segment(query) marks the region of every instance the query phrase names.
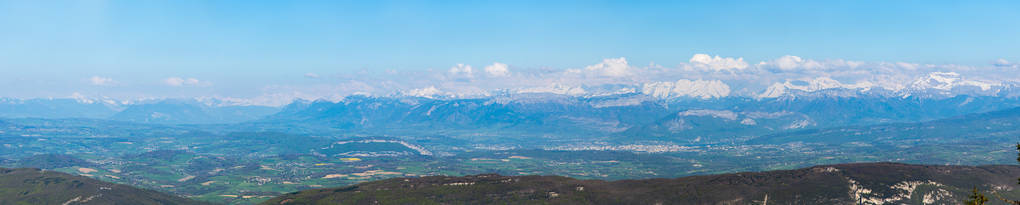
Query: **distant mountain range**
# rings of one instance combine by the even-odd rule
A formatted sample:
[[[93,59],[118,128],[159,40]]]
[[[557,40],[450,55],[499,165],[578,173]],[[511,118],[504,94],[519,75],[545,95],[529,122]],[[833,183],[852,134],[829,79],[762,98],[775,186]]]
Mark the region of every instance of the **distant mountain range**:
[[[1020,135],[1020,107],[990,112],[971,114],[933,121],[909,123],[894,123],[864,126],[851,126],[822,129],[810,129],[787,133],[761,136],[746,142],[753,144],[777,144],[798,142],[809,143],[825,143],[829,144],[862,143],[878,144],[894,141],[920,141],[916,143],[924,143],[921,141],[956,142],[975,140],[1002,141],[1016,140],[1015,137]]]
[[[269,130],[284,131],[302,130],[312,133],[325,133],[343,131],[370,134],[443,134],[470,133],[498,136],[546,136],[564,138],[591,136],[692,140],[700,138],[706,142],[743,137],[756,136],[800,130],[904,122],[920,122],[957,116],[1020,107],[1020,99],[983,96],[960,96],[948,98],[904,97],[813,97],[758,99],[739,97],[704,99],[680,99],[664,100],[652,98],[642,94],[626,94],[592,97],[576,97],[546,94],[524,94],[474,99],[435,99],[415,97],[383,97],[351,96],[339,102],[321,101],[294,103],[283,108],[280,112],[248,123],[254,126]]]
[[[894,88],[867,83],[844,84],[832,79],[822,78],[777,83],[761,93],[750,95],[731,94],[725,84],[719,81],[685,80],[637,85],[609,85],[576,88],[585,92],[558,92],[569,88],[495,91],[485,96],[459,97],[437,93],[405,93],[388,96],[352,95],[338,101],[297,101],[281,107],[253,105],[216,98],[143,100],[130,102],[79,97],[71,99],[0,99],[0,118],[83,118],[157,124],[230,124],[243,122],[286,125],[297,123],[311,131],[362,130],[406,128],[467,129],[537,131],[579,135],[602,135],[622,133],[645,136],[668,136],[680,133],[693,136],[714,135],[739,136],[748,134],[806,128],[817,128],[897,122],[915,122],[1010,108],[1020,106],[1020,84],[1006,82],[992,83],[965,79],[958,74],[936,72],[917,79],[906,87]],[[736,128],[727,132],[715,132],[721,127]]]
[[[2,98],[0,102],[0,118],[35,118],[58,119],[76,118],[103,119],[141,123],[166,124],[213,124],[236,123],[258,119],[277,112],[280,108],[265,106],[241,105],[222,105],[206,103],[191,99],[170,99],[129,103],[120,103],[113,101],[82,99],[34,99],[24,100],[20,99]]]
[[[347,187],[305,190],[270,199],[263,204],[451,204],[696,204],[958,204],[966,200],[972,188],[983,189],[985,194],[1012,199],[1018,198],[1020,185],[1016,185],[1016,176],[1020,175],[1020,167],[1003,165],[970,167],[966,166],[937,166],[888,163],[863,163],[816,166],[804,169],[697,176],[667,179],[623,180],[617,181],[583,180],[554,176],[517,176],[479,175],[459,177],[434,176],[417,178],[396,178],[358,184]]]
[[[154,191],[135,188],[130,186],[111,183],[83,176],[78,176],[57,172],[28,168],[12,169],[0,168],[0,204],[37,204],[41,205],[52,204],[146,204],[161,205],[184,204],[208,204],[205,203]]]
[[[164,100],[153,103],[130,105],[123,110],[109,117],[109,119],[123,121],[143,123],[170,124],[216,124],[235,123],[254,120],[278,112],[278,108],[263,106],[213,106],[199,103],[195,101],[181,100]]]

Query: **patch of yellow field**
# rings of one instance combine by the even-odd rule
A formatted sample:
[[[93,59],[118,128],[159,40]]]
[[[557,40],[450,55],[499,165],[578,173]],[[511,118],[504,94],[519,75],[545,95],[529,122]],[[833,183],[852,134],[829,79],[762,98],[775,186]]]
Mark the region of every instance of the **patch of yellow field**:
[[[80,174],[80,176],[92,177],[95,175],[87,174]]]
[[[220,195],[218,196],[225,197],[229,197],[234,198],[238,197],[238,195]]]
[[[242,198],[247,199],[253,198],[257,196],[248,195],[244,195],[246,196],[242,196]]]
[[[319,163],[315,164],[315,166],[323,166],[330,165],[330,163]]]
[[[310,187],[314,187],[318,188],[319,187],[323,187],[323,185],[307,185]]]
[[[89,174],[87,173],[96,172],[98,171],[96,169],[88,168],[78,168],[77,170],[82,173]]]
[[[346,162],[353,162],[360,161],[363,159],[357,158],[340,158],[339,160]]]
[[[354,173],[350,175],[360,176],[364,176],[383,175],[401,175],[404,173],[396,172],[392,172],[380,170],[369,170],[371,171],[367,171],[359,173]]]
[[[202,186],[208,186],[217,181],[209,181],[201,183]]]
[[[196,177],[194,176],[189,175],[177,180],[178,182],[182,182],[187,181]]]
[[[121,173],[121,170],[117,169],[110,169],[109,171],[113,172],[114,173]]]
[[[265,165],[261,165],[260,168],[260,169],[265,170],[271,170],[275,171],[277,170]]]
[[[346,177],[349,175],[343,174],[330,174],[323,177],[324,179],[337,178]]]
[[[296,183],[288,181],[283,181],[282,184],[296,184]]]

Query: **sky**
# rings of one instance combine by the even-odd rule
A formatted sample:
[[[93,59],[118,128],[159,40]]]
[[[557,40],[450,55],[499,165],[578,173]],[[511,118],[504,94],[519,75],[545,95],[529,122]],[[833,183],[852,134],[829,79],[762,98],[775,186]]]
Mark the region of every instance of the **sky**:
[[[98,1],[91,1],[0,1],[0,97],[35,98],[79,96],[108,97],[120,99],[182,97],[211,97],[254,99],[330,98],[357,93],[414,92],[433,89],[459,93],[506,89],[690,80],[722,80],[730,84],[755,84],[741,81],[768,81],[746,88],[758,93],[770,84],[800,78],[852,78],[848,84],[875,78],[876,73],[842,76],[838,67],[919,75],[929,72],[956,72],[987,81],[1016,80],[1015,70],[1020,54],[1020,1],[549,1]],[[769,71],[772,76],[764,78],[716,69],[696,70],[698,53],[721,58],[722,67]],[[831,66],[839,72],[794,72],[777,65],[793,58]],[[624,59],[616,74],[564,77],[576,71],[607,71],[587,68],[618,64]],[[666,67],[674,70],[655,73],[662,77],[634,76]],[[927,67],[923,72],[889,65],[899,64]],[[864,69],[838,62],[863,62]],[[501,80],[479,78],[505,77]]]

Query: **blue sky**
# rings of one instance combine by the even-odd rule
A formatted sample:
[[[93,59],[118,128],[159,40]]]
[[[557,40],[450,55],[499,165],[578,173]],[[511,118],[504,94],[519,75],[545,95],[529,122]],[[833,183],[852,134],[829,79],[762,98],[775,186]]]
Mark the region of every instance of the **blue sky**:
[[[65,95],[80,88],[99,95],[117,90],[109,87],[85,89],[80,85],[94,75],[148,90],[134,90],[157,96],[244,93],[249,88],[278,84],[301,84],[305,73],[348,75],[366,71],[406,71],[443,70],[462,62],[479,68],[497,61],[519,68],[581,68],[608,58],[625,57],[633,65],[674,65],[687,62],[696,53],[738,58],[754,63],[791,55],[812,59],[843,59],[874,62],[900,62],[986,66],[999,59],[1020,62],[1020,2],[1016,1],[556,1],[296,1],[0,1],[0,81],[0,96],[36,97]],[[183,92],[156,85],[170,77],[191,78],[211,82],[203,93]]]

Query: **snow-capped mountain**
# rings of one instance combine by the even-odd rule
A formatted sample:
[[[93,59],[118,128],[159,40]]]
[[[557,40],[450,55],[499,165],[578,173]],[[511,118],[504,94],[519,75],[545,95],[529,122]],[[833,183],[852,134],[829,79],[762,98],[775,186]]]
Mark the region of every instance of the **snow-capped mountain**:
[[[934,97],[950,97],[962,95],[981,96],[1002,96],[1015,95],[1010,93],[1015,83],[1003,83],[968,79],[955,72],[932,72],[904,84],[888,83],[878,83],[867,81],[861,81],[853,83],[845,83],[829,78],[823,77],[806,80],[795,80],[782,83],[774,83],[755,97],[762,98],[776,98],[785,96],[794,97],[806,95],[833,94],[842,96],[863,94],[876,95],[884,95],[888,97],[898,96],[903,97],[907,96]]]
[[[463,99],[534,94],[544,94],[582,97],[609,96],[627,94],[639,94],[661,99],[701,99],[706,100],[730,97],[746,97],[760,99],[810,97],[846,97],[869,96],[900,97],[910,96],[943,98],[961,95],[980,96],[1012,96],[1019,95],[1015,88],[1018,82],[999,82],[971,79],[954,72],[930,72],[911,79],[907,77],[854,80],[839,80],[828,77],[789,79],[769,84],[742,83],[734,81],[728,83],[724,80],[680,79],[673,81],[660,81],[626,84],[570,85],[556,83],[545,86],[501,89],[489,91],[472,90],[468,93],[459,93],[444,90],[435,86],[401,91],[396,96],[419,97],[437,99]]]
[[[683,79],[673,82],[656,82],[642,84],[641,93],[655,97],[662,98],[692,97],[705,99],[725,97],[729,96],[731,91],[729,86],[721,81],[717,80],[690,80]]]
[[[917,90],[933,89],[942,90],[951,90],[958,87],[971,86],[980,88],[982,90],[990,90],[994,86],[1001,86],[997,83],[968,80],[964,79],[960,74],[953,72],[932,72],[926,76],[919,78],[911,83],[910,88]]]

